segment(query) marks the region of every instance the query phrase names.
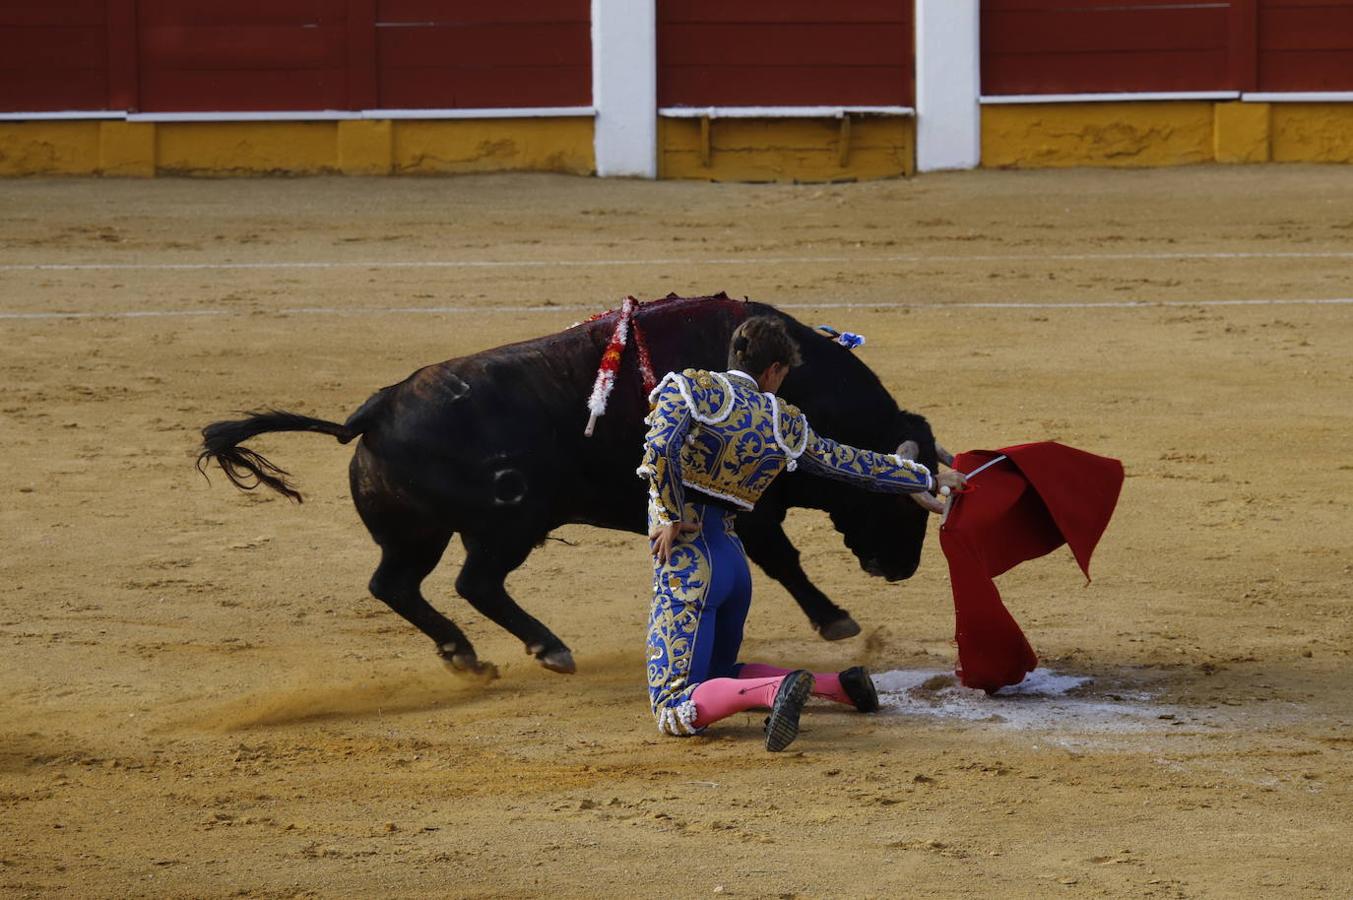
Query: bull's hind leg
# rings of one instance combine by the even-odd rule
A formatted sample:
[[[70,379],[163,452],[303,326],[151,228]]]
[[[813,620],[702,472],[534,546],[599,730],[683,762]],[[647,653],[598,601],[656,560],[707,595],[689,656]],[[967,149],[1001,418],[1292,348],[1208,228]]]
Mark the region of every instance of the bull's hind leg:
[[[522,564],[532,549],[532,541],[511,541],[499,535],[496,540],[485,540],[469,534],[462,534],[467,556],[455,584],[458,593],[482,614],[520,639],[527,649],[544,667],[553,671],[570,674],[577,670],[570,649],[543,624],[524,611],[505,590],[505,580],[508,574]]]
[[[410,541],[382,546],[382,560],[370,582],[370,592],[434,641],[439,655],[447,666],[456,671],[496,677],[496,668],[490,663],[480,662],[470,641],[455,623],[433,608],[421,594],[421,583],[436,566],[450,538],[449,534],[434,540]]]
[[[480,662],[470,641],[456,624],[431,606],[421,593],[421,584],[438,564],[452,536],[452,530],[425,510],[414,505],[403,492],[404,480],[387,477],[387,466],[373,453],[364,437],[350,464],[350,486],[357,511],[382,552],[381,561],[368,586],[372,594],[434,641],[439,657],[453,671],[474,673],[491,677],[497,673],[492,665]]]

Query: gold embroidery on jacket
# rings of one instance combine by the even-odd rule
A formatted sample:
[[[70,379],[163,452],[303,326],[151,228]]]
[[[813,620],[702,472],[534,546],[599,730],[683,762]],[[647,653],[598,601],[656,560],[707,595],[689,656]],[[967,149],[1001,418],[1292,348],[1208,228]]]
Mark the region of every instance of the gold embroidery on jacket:
[[[924,491],[930,484],[928,469],[894,455],[855,448],[816,435],[798,408],[760,391],[743,376],[689,369],[667,375],[650,396],[652,405],[643,461],[638,471],[650,481],[649,525],[651,529],[677,521],[690,488],[749,510],[783,470],[801,464],[814,473],[892,492]]]

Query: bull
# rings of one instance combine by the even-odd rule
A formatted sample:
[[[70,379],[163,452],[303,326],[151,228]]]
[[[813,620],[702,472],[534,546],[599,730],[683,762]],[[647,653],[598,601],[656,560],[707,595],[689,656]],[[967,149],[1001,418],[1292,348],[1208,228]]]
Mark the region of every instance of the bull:
[[[264,486],[300,502],[288,474],[242,442],[268,432],[317,432],[357,444],[350,466],[350,491],[358,513],[382,553],[369,592],[434,641],[438,655],[454,670],[492,674],[460,627],[426,601],[420,586],[438,564],[453,534],[460,533],[466,554],[454,588],[478,612],[515,635],[545,668],[566,673],[576,671],[571,649],[545,625],[524,611],[505,589],[505,580],[556,527],[572,522],[638,533],[645,532],[645,483],[634,474],[641,453],[647,403],[637,365],[621,365],[607,414],[586,437],[587,398],[618,313],[613,312],[558,333],[427,366],[370,397],[342,424],[273,409],[204,427],[198,469],[214,461],[241,490]],[[779,394],[802,409],[819,432],[855,446],[888,452],[908,441],[917,460],[933,469],[943,452],[924,417],[902,410],[870,369],[847,349],[771,306],[719,296],[665,299],[640,306],[636,318],[646,335],[655,372],[689,368],[723,369],[731,331],[750,314],[781,317],[801,346],[803,365],[790,374]],[[823,639],[838,640],[859,634],[859,624],[808,579],[782,526],[789,507],[824,509],[865,572],[893,582],[911,577],[918,565],[926,529],[926,510],[904,497],[878,494],[800,473],[784,473],[753,511],[739,514],[736,527],[750,559],[789,591]]]

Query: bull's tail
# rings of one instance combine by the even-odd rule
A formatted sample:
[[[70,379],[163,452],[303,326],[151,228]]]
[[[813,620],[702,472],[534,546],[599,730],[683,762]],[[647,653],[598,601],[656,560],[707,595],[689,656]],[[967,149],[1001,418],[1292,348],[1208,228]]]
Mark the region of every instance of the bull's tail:
[[[240,420],[214,422],[202,429],[203,443],[196,463],[197,469],[205,475],[206,466],[214,460],[233,484],[243,490],[252,490],[263,485],[297,502],[303,501],[301,495],[287,480],[289,474],[258,453],[239,444],[260,434],[272,432],[313,432],[332,435],[345,445],[363,432],[360,422],[342,424],[277,410],[254,412]]]

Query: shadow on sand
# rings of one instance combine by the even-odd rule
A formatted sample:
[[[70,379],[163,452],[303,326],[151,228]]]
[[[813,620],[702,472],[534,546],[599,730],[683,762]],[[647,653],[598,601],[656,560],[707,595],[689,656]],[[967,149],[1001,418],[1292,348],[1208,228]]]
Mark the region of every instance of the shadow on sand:
[[[294,687],[257,692],[203,711],[174,723],[177,728],[223,733],[284,726],[336,719],[361,719],[455,707],[462,708],[492,697],[498,690],[492,682],[470,676],[450,676],[433,668],[425,673],[380,676],[353,682],[326,682],[322,675],[299,676]]]

